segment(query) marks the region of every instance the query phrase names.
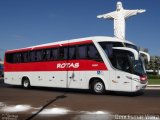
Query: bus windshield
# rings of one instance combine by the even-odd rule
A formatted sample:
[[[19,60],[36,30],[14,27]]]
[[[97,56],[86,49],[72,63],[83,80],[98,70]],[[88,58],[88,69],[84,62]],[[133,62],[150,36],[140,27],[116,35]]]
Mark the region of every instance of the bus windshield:
[[[142,75],[146,74],[142,60],[138,59],[140,60],[134,60],[133,63],[133,69],[136,75]]]
[[[141,59],[139,57],[139,60],[135,60],[133,53],[132,53],[128,51],[120,50],[116,50],[111,47],[115,47],[116,46],[110,43],[108,45],[107,41],[105,44],[103,41],[103,44],[100,43],[101,46],[105,52],[111,63],[113,67],[119,70],[120,70],[131,73],[138,75],[144,75],[145,73],[145,71],[143,63]],[[135,47],[134,49],[136,49]]]

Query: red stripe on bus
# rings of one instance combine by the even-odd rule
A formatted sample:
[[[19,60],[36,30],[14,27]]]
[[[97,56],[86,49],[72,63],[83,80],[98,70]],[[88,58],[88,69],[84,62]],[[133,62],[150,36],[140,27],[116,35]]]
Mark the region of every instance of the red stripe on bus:
[[[66,61],[56,61],[40,62],[23,63],[12,64],[10,63],[5,63],[5,66],[4,71],[7,72],[18,72],[35,71],[93,71],[104,70],[108,70],[108,69],[104,63],[102,62],[100,62],[92,60],[70,60]]]

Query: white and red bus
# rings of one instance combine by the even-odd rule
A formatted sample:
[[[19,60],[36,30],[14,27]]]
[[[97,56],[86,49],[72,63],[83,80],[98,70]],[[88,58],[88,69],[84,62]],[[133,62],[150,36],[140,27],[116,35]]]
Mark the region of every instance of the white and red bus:
[[[70,88],[85,89],[89,89],[98,94],[102,94],[105,90],[114,91],[119,91],[134,92],[142,90],[146,87],[147,83],[147,79],[145,69],[137,48],[134,44],[128,41],[123,41],[119,39],[111,37],[100,36],[91,37],[57,42],[24,48],[20,49],[10,50],[6,51],[5,55],[4,68],[4,79],[5,83],[15,85],[21,85],[26,88],[33,86],[55,87],[62,88]]]

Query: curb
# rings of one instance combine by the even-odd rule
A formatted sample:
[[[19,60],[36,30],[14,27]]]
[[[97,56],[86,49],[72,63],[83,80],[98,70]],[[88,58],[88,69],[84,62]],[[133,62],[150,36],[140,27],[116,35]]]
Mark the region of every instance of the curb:
[[[160,85],[147,85],[147,87],[160,87]]]
[[[160,90],[160,87],[148,87],[150,88],[146,88],[146,90]]]
[[[160,90],[160,85],[147,85],[146,89],[151,89],[156,90]]]

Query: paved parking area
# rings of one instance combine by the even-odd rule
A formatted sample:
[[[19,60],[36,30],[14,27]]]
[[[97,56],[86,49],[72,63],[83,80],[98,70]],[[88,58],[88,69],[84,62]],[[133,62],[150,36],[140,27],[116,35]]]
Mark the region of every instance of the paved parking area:
[[[149,116],[150,117],[155,117],[159,119],[160,111],[160,90],[147,89],[143,95],[135,96],[125,93],[112,92],[108,92],[104,95],[94,95],[85,90],[68,90],[64,89],[46,88],[39,88],[24,89],[20,87],[14,86],[5,85],[1,79],[0,86],[0,116],[2,120],[6,118],[14,118],[14,120],[25,120],[29,119],[36,120],[49,120],[47,119],[65,120],[69,119],[72,120],[85,120],[94,119],[92,120],[100,119],[104,120],[109,119],[107,120],[114,119],[121,119],[126,116],[122,115],[132,115],[129,117],[134,117],[134,115],[140,115],[143,117]]]

